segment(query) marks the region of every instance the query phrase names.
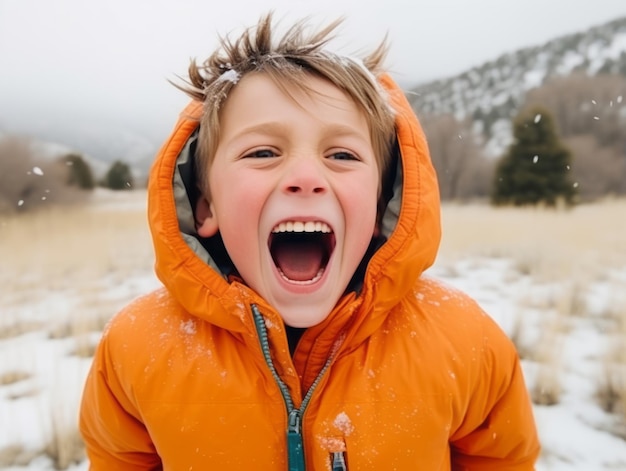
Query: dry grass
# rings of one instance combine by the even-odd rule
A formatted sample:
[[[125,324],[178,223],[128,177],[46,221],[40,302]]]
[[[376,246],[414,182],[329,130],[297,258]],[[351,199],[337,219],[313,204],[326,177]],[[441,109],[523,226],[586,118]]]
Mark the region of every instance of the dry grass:
[[[18,445],[12,445],[5,448],[0,449],[0,468],[8,467],[8,466],[16,464],[18,458],[24,451],[23,447]]]
[[[558,404],[563,393],[563,367],[562,348],[572,326],[577,320],[590,318],[592,314],[587,303],[587,295],[592,282],[605,280],[612,269],[623,269],[626,265],[626,200],[607,200],[601,203],[581,206],[572,209],[526,208],[494,208],[484,205],[445,204],[442,213],[443,235],[440,258],[453,276],[454,266],[446,263],[475,256],[502,257],[513,260],[517,272],[532,277],[536,282],[559,283],[559,289],[553,291],[550,297],[543,297],[531,292],[520,299],[520,308],[534,308],[545,312],[540,335],[533,346],[523,343],[525,326],[519,313],[510,335],[522,358],[529,358],[535,362],[534,376],[530,391],[534,403],[544,405]],[[614,336],[610,365],[604,368],[605,373],[597,382],[597,399],[605,410],[622,414],[622,423],[626,424],[626,328],[622,326]],[[620,318],[619,325],[626,326],[626,315],[620,315],[621,310],[612,302],[611,312],[600,317]],[[615,291],[626,291],[626,285],[619,289],[619,282],[615,282]]]
[[[43,322],[31,321],[26,321],[16,320],[9,322],[9,316],[0,317],[0,340],[10,338],[30,332],[42,330],[43,326]],[[0,301],[0,308],[2,305],[2,301]]]
[[[142,276],[152,271],[154,257],[145,214],[145,192],[108,193],[96,192],[97,203],[64,207],[53,207],[41,211],[0,216],[0,258],[3,268],[0,272],[3,294],[0,298],[0,341],[43,330],[51,341],[71,340],[68,354],[85,359],[93,356],[98,336],[107,321],[120,307],[119,300],[108,291],[110,286],[121,286],[132,275]],[[49,435],[45,446],[38,450],[26,449],[19,444],[0,450],[0,467],[12,465],[25,465],[37,455],[48,455],[56,469],[65,469],[84,460],[84,447],[76,425],[77,399],[60,392],[53,396],[53,408],[48,412],[42,411],[42,421],[49,424]],[[17,369],[4,371],[0,376],[0,385],[10,385],[29,378],[28,374]],[[33,387],[7,391],[4,395],[5,400],[20,399],[43,392]],[[67,299],[67,309],[50,317],[46,304],[63,302]],[[23,306],[32,304],[41,305],[39,317],[29,312],[25,318]],[[49,413],[49,420],[43,419]]]
[[[603,360],[602,371],[596,387],[596,399],[604,411],[617,414],[622,418],[619,433],[626,440],[626,298],[622,298],[612,302],[610,311],[604,314],[611,323],[611,328],[608,335],[609,347]],[[620,295],[626,296],[625,292]]]
[[[598,278],[604,276],[607,269],[614,267],[620,268],[626,266],[626,200],[607,200],[602,203],[578,206],[570,210],[541,208],[493,208],[486,205],[466,205],[446,204],[443,208],[443,236],[440,257],[453,259],[475,255],[505,257],[515,260],[519,272],[532,276],[541,281]]]
[[[18,318],[14,313],[19,306],[38,297],[44,301],[50,294],[61,294],[68,291],[84,293],[85,302],[91,305],[90,316],[85,317],[83,309],[70,319],[50,319],[47,327],[51,336],[73,335],[88,329],[97,330],[102,327],[105,308],[109,308],[106,313],[109,317],[113,311],[110,300],[100,303],[102,281],[107,279],[113,284],[120,284],[132,274],[151,272],[154,258],[144,207],[145,193],[137,191],[103,197],[98,195],[99,201],[97,205],[90,204],[67,207],[53,207],[48,210],[16,215],[0,215],[0,257],[3,267],[9,268],[0,271],[0,282],[4,294],[0,298],[0,339],[6,338],[41,329],[43,325],[35,319]],[[120,202],[110,200],[121,198],[130,199],[120,210]]]
[[[85,450],[83,442],[75,423],[69,421],[60,409],[54,409],[52,412],[52,426],[53,428],[50,440],[45,450],[46,455],[53,461],[56,470],[65,470],[71,465],[81,463],[85,458]]]
[[[119,306],[102,291],[102,286],[120,285],[132,274],[151,273],[153,263],[152,245],[145,218],[144,193],[134,192],[118,196],[137,199],[130,207],[120,209],[119,204],[100,203],[96,206],[79,206],[16,216],[0,216],[0,259],[5,269],[0,272],[0,279],[5,293],[0,298],[0,340],[44,329],[50,339],[72,339],[70,354],[82,357],[92,356],[97,334]],[[508,274],[512,281],[523,275],[529,275],[538,282],[559,282],[563,288],[550,299],[541,299],[533,296],[523,299],[510,334],[522,357],[536,364],[531,393],[536,404],[558,404],[561,398],[563,365],[562,348],[572,323],[589,315],[585,298],[591,282],[603,279],[611,268],[622,269],[626,266],[626,200],[578,207],[571,210],[495,208],[476,205],[443,205],[443,236],[440,258],[443,262],[482,256],[514,259],[516,271]],[[606,374],[598,380],[598,400],[606,410],[623,411],[623,423],[626,423],[626,307],[613,305],[603,316],[619,326],[613,336],[615,345],[607,362]],[[59,470],[83,459],[83,447],[73,419],[61,413],[66,407],[60,407],[52,412],[50,437],[45,451]],[[79,302],[71,306],[70,313],[63,318],[42,320],[18,318],[16,306],[32,300],[34,295],[71,292],[81,294]],[[542,336],[529,344],[526,332],[528,328],[522,312],[527,307],[547,313],[541,329]],[[0,450],[0,465],[27,461],[33,456],[18,446]],[[6,372],[0,383],[8,384],[28,378],[18,370]],[[451,277],[455,275],[454,265],[444,263]],[[58,396],[59,405],[68,406],[69,401]]]
[[[0,450],[0,470],[12,466],[26,466],[41,452],[36,450],[26,450],[22,445],[12,445],[1,449]]]
[[[56,207],[48,210],[25,214],[0,216],[0,258],[5,266],[11,267],[10,273],[3,270],[0,280],[6,288],[7,283],[16,283],[15,288],[35,288],[44,280],[48,289],[61,289],[84,280],[84,276],[95,277],[112,274],[122,277],[129,272],[151,266],[153,254],[146,221],[145,210],[139,203],[145,199],[144,192],[129,197],[138,199],[137,206],[121,211],[114,206],[100,206],[95,211],[92,205],[82,205],[70,207]]]
[[[556,300],[556,308],[559,314],[566,317],[570,316],[585,317],[588,313],[586,298],[587,285],[583,282],[575,281],[573,282],[565,283]]]
[[[16,370],[10,370],[0,374],[0,386],[8,385],[16,383],[30,378],[31,374],[24,371]]]
[[[526,343],[526,329],[523,316],[519,310],[515,316],[514,323],[508,335],[515,347],[521,360],[532,359],[532,347]]]
[[[533,384],[530,391],[532,400],[535,404],[548,406],[559,404],[563,390],[561,382],[563,345],[562,345],[564,322],[566,322],[561,312],[555,318],[545,320],[542,335],[536,347],[533,359],[537,364],[537,369]]]

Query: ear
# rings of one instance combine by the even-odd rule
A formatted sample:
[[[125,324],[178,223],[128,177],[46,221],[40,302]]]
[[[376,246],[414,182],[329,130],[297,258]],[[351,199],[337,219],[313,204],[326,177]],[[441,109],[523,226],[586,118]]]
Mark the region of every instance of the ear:
[[[213,205],[204,197],[200,197],[196,203],[195,214],[195,219],[197,234],[205,238],[212,237],[218,232],[218,224]]]

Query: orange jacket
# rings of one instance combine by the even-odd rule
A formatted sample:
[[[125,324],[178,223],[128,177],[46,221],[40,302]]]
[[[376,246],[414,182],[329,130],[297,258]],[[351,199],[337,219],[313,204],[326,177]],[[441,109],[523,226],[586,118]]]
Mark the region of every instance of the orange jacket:
[[[185,188],[186,160],[194,150],[200,105],[194,102],[186,109],[153,166],[149,190],[149,218],[156,254],[156,272],[165,287],[137,300],[112,319],[105,330],[84,389],[80,425],[92,470],[297,470],[299,458],[305,461],[307,470],[327,470],[344,460],[349,470],[533,470],[539,447],[532,411],[515,348],[493,321],[469,297],[422,274],[434,262],[440,238],[439,201],[436,177],[420,125],[402,93],[387,76],[381,80],[395,107],[401,166],[396,176],[397,190],[386,211],[385,224],[388,240],[371,258],[359,294],[347,294],[323,323],[305,331],[292,358],[280,315],[252,290],[218,272],[219,264],[192,235],[193,221]]]

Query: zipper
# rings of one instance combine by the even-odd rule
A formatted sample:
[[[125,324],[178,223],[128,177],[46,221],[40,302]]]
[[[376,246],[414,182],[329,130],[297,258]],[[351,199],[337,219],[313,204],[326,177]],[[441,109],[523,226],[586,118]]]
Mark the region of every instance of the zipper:
[[[300,408],[296,408],[287,386],[278,373],[273,363],[271,356],[267,330],[263,317],[256,305],[252,303],[251,308],[256,329],[260,342],[263,355],[266,363],[274,379],[278,386],[285,403],[288,419],[287,435],[288,455],[288,471],[306,471],[304,456],[303,440],[302,433],[302,418],[314,392],[331,363],[334,357],[335,349],[331,354],[308,390],[301,404]],[[342,470],[346,468],[336,468]]]
[[[344,452],[333,452],[332,455],[332,468],[331,466],[332,471],[347,471],[347,468],[344,455]]]

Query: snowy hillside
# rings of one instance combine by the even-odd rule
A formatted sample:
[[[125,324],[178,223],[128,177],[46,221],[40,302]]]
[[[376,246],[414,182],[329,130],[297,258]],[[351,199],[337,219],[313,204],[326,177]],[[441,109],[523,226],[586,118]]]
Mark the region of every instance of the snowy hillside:
[[[594,75],[601,73],[612,73],[626,76],[626,17],[579,33],[565,36],[550,41],[545,44],[512,52],[453,77],[420,85],[407,92],[409,98],[418,115],[451,113],[460,119],[468,117],[473,119],[477,129],[485,132],[493,141],[486,147],[492,149],[492,154],[500,151],[510,138],[510,119],[522,101],[527,91],[544,83],[548,79],[578,72]]]

